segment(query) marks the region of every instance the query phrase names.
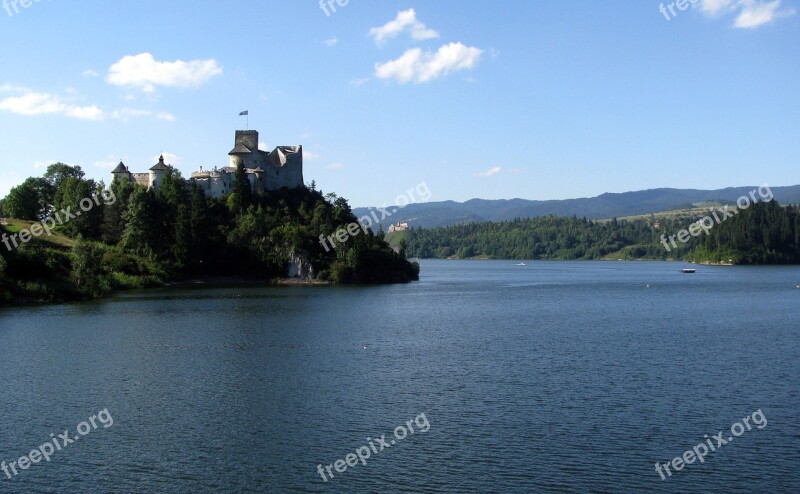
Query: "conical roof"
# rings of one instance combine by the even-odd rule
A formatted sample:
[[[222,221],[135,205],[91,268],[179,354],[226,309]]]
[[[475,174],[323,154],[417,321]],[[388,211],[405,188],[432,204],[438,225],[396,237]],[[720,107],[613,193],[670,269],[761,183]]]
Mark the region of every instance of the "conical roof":
[[[151,171],[167,170],[168,169],[165,163],[164,164],[164,159],[163,155],[161,155],[157,164],[150,168]]]

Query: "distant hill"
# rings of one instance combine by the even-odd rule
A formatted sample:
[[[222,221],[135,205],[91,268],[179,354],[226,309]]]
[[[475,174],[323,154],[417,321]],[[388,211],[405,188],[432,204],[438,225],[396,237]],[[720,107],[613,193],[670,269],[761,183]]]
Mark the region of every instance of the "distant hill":
[[[474,222],[511,220],[517,218],[539,217],[548,215],[585,217],[589,219],[605,219],[689,208],[697,204],[710,202],[721,203],[730,203],[754,190],[757,186],[708,190],[663,188],[621,193],[607,193],[591,198],[540,201],[520,199],[500,200],[473,199],[462,203],[447,201],[412,204],[400,209],[380,223],[386,232],[391,223],[406,222],[412,227],[435,227]],[[800,185],[771,188],[776,200],[783,204],[800,204]],[[353,213],[359,217],[369,214],[369,208],[354,208]],[[386,208],[390,213],[397,208]]]

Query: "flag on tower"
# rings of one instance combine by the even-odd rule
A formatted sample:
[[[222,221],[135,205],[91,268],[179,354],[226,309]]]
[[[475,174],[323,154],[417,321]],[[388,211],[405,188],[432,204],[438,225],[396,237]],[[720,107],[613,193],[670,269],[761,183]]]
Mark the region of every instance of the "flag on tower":
[[[243,111],[239,113],[239,116],[247,116],[249,115],[249,111],[245,110],[247,111]]]

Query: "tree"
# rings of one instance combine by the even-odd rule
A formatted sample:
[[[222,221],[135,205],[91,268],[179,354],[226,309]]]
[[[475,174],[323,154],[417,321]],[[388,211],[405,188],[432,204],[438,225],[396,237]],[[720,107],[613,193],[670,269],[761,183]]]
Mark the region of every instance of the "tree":
[[[91,297],[96,297],[102,294],[104,290],[102,267],[103,250],[79,236],[77,242],[73,248],[73,275],[77,289],[82,293]]]
[[[149,256],[155,252],[154,235],[159,234],[153,231],[155,199],[152,194],[142,187],[136,187],[130,199],[127,211],[123,214],[125,225],[122,240],[123,248],[132,253],[144,256]]]
[[[9,193],[3,201],[3,208],[8,216],[25,220],[34,220],[38,219],[42,210],[41,183],[41,179],[33,178],[29,178],[20,185],[11,189]]]
[[[129,199],[134,189],[134,185],[130,182],[125,180],[111,182],[110,189],[116,199],[113,203],[105,205],[103,209],[103,222],[101,228],[102,239],[104,243],[112,245],[119,243],[122,238],[125,226],[125,222],[124,215],[128,208]]]
[[[79,180],[83,179],[85,175],[80,166],[72,166],[60,162],[49,165],[44,175],[43,180],[46,185],[43,195],[44,202],[46,203],[45,209],[47,210],[45,214],[49,213],[55,203],[55,195],[64,181],[70,178],[74,178]]]
[[[80,166],[72,166],[60,162],[49,165],[44,175],[44,179],[52,186],[54,190],[58,189],[63,181],[69,178],[83,179],[85,175]]]
[[[233,190],[234,198],[232,199],[231,204],[237,214],[241,215],[245,212],[252,202],[252,190],[242,161],[240,159],[237,163]]]
[[[94,181],[74,177],[70,177],[63,180],[55,194],[53,204],[57,212],[69,208],[69,213],[76,215],[68,221],[64,217],[64,230],[69,234],[74,236],[81,235],[88,238],[99,239],[101,226],[103,218],[103,203],[99,199],[93,200],[98,191]]]

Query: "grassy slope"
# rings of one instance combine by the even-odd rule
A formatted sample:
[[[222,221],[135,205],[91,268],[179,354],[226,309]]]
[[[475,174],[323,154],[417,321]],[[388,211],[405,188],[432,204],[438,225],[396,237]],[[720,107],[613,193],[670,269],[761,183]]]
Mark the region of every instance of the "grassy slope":
[[[56,231],[54,231],[49,235],[43,233],[38,239],[43,242],[61,247],[71,248],[76,244],[75,240]],[[37,222],[8,218],[6,218],[3,227],[8,234],[18,233],[24,229],[29,230],[32,225]],[[2,247],[5,248],[3,243]]]
[[[65,301],[86,298],[75,292],[71,275],[61,275],[44,278],[36,277],[20,279],[3,273],[0,277],[0,306],[16,303],[44,303]],[[163,282],[163,275],[147,260],[132,256],[124,255],[138,264],[142,272],[133,274],[123,272],[114,269],[104,262],[102,267],[106,271],[109,290],[122,290],[160,286]],[[76,245],[76,240],[54,230],[50,235],[45,233],[35,238],[35,242],[45,249],[45,256],[50,252],[70,255],[71,249]],[[0,234],[5,233],[11,235],[30,228],[35,222],[5,217],[0,224]],[[115,252],[114,248],[101,244],[95,244],[101,246],[105,252]],[[6,245],[0,242],[0,249],[7,249]],[[9,244],[13,245],[9,239]]]

